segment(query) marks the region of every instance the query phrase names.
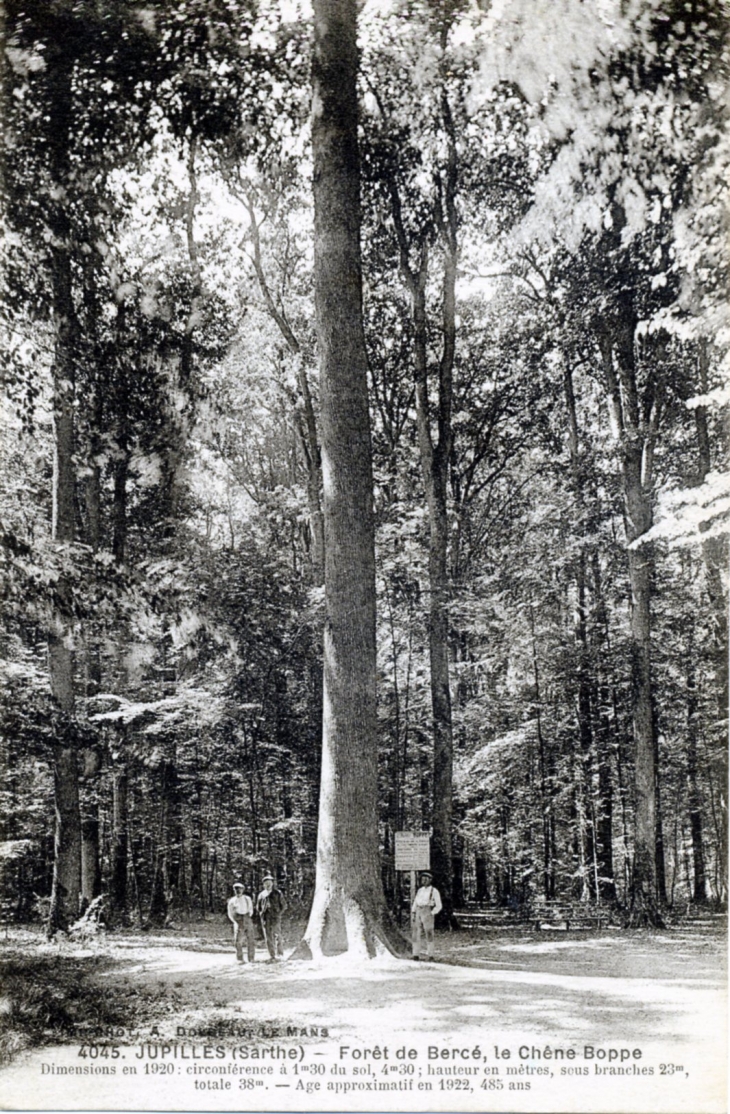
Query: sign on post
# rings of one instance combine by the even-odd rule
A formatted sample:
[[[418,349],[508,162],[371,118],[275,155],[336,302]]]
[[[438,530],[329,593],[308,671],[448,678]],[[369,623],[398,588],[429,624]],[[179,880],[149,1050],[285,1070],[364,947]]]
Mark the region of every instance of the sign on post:
[[[412,908],[416,892],[416,872],[422,870],[430,870],[430,835],[426,832],[416,832],[403,831],[395,833],[395,871],[407,871],[410,875],[410,903]]]
[[[400,871],[417,871],[430,869],[430,837],[429,833],[402,831],[395,833],[395,870]]]

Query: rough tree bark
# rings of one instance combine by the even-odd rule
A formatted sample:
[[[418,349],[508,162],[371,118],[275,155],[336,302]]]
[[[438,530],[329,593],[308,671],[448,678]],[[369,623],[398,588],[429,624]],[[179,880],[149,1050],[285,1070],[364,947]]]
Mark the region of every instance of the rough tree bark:
[[[325,542],[325,603],[323,744],[315,895],[303,942],[314,957],[345,951],[358,959],[385,950],[402,951],[404,944],[387,913],[380,874],[377,811],[375,577],[371,447],[363,321],[360,245],[360,177],[357,138],[356,0],[314,0],[312,136],[315,219],[315,307],[321,372],[322,442]]]
[[[635,346],[636,317],[631,306],[623,305],[621,316],[601,333],[601,347],[613,427],[619,443],[623,492],[629,580],[631,589],[632,689],[632,712],[634,751],[634,856],[631,900],[635,914],[653,924],[662,924],[657,905],[658,887],[657,854],[657,783],[655,730],[652,685],[651,609],[653,553],[649,544],[634,545],[652,526],[653,456],[662,403],[661,383],[656,372],[648,372],[648,381],[643,391],[639,390]]]

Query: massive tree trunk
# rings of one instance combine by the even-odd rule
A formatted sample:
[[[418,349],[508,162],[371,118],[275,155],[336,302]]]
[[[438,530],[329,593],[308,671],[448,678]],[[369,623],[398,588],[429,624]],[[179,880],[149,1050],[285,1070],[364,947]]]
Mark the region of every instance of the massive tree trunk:
[[[48,640],[49,681],[57,712],[53,756],[55,823],[53,880],[48,931],[51,936],[59,929],[65,930],[78,917],[81,879],[81,842],[77,754],[74,737],[75,699],[71,588],[62,576],[55,592],[52,626]],[[52,294],[54,341],[53,386],[54,450],[52,538],[58,548],[73,544],[75,537],[75,480],[74,447],[75,361],[77,354],[77,324],[73,301],[71,258],[71,230],[63,204],[55,204],[49,219],[55,236],[52,265]],[[54,180],[61,188],[68,180],[68,146],[72,125],[72,60],[61,45],[57,55],[48,58],[54,80],[51,162]]]
[[[356,0],[314,0],[314,27],[312,132],[315,221],[315,306],[321,373],[325,546],[325,601],[323,746],[315,894],[304,940],[314,957],[345,951],[363,958],[384,949],[399,951],[404,945],[388,916],[380,876],[378,830],[376,704],[375,577],[371,447],[363,321],[360,249],[360,179],[357,140]]]

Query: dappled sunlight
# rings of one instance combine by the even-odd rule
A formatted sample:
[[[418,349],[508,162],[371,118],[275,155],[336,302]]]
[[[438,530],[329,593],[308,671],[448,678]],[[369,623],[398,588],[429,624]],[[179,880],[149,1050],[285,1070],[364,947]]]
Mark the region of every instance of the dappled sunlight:
[[[443,1077],[477,1046],[484,1063],[495,1064],[495,1045],[509,1049],[517,1071],[537,1065],[557,1080],[562,1068],[555,1063],[552,1050],[572,1050],[579,1059],[595,1047],[596,1066],[606,1065],[607,1049],[641,1048],[642,1063],[658,1064],[669,1055],[695,1073],[697,1048],[722,1056],[726,995],[719,971],[724,960],[724,938],[717,936],[704,953],[686,953],[679,943],[651,951],[651,938],[623,938],[576,941],[574,948],[554,948],[555,941],[500,941],[501,967],[493,966],[495,940],[468,944],[469,966],[456,963],[461,944],[457,933],[437,935],[438,963],[415,963],[390,956],[355,965],[347,955],[318,961],[266,962],[260,949],[254,965],[238,963],[231,948],[224,954],[187,950],[181,946],[114,950],[112,937],[106,941],[106,968],[98,971],[95,957],[71,960],[82,971],[85,963],[106,997],[126,1003],[135,1021],[120,1039],[128,1061],[134,1063],[143,1044],[168,1047],[168,1058],[196,1059],[204,1045],[221,1050],[221,1056],[250,1058],[255,1062],[301,1056],[325,1066],[327,1080],[335,1066],[347,1071],[363,1064],[367,1050],[388,1047],[391,1060],[399,1048],[417,1049],[424,1070]],[[2,1077],[9,1094],[50,1059],[74,1061],[71,1044],[34,1051],[16,1073],[12,1067]],[[195,1109],[237,1109],[242,1107],[200,1103],[197,1091]],[[632,964],[642,970],[641,978],[616,977]],[[163,1109],[169,1096],[161,1082],[155,1098]],[[184,1080],[189,1066],[183,1064],[174,1079]],[[277,1082],[276,1097],[293,1093]],[[335,1109],[370,1109],[351,1102]],[[109,1089],[106,1108],[113,1109],[113,1092]]]
[[[533,942],[521,944],[510,944],[498,945],[498,951],[534,953],[536,954],[567,949],[572,953],[576,952],[577,948],[584,950],[597,950],[606,946],[610,942],[599,938],[588,941],[582,941],[577,945],[574,939],[556,940],[550,940],[543,942]]]
[[[689,969],[683,954],[673,955],[676,978],[666,977],[668,966],[663,957],[658,964],[644,940],[610,936],[580,941],[502,942],[496,946],[504,961],[485,958],[496,943],[468,944],[469,967],[447,962],[417,964],[387,955],[358,965],[347,955],[318,960],[239,965],[231,955],[213,955],[180,949],[152,950],[124,970],[128,980],[155,978],[160,984],[185,989],[185,999],[198,998],[195,1009],[178,1008],[175,1023],[193,1026],[212,1009],[234,1021],[239,1010],[249,1019],[273,1025],[307,1017],[307,1024],[331,1026],[343,1037],[364,1036],[364,1023],[375,1039],[379,1031],[458,1034],[469,1039],[480,1039],[485,1023],[509,1032],[527,1029],[537,1036],[588,1036],[600,1031],[603,1040],[623,1040],[628,1027],[635,1036],[647,1039],[707,1029],[723,1007],[724,997],[706,968]],[[440,937],[442,959],[455,959],[461,947],[453,938]],[[642,977],[617,977],[632,960],[644,970]],[[570,973],[562,969],[566,959],[572,964]],[[723,949],[716,943],[714,960]]]

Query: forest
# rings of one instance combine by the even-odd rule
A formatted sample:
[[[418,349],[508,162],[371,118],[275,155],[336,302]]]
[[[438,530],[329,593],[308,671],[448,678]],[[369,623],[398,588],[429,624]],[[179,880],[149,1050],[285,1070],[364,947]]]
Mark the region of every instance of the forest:
[[[151,927],[221,915],[236,878],[254,894],[270,869],[294,911],[356,924],[351,898],[366,887],[375,921],[398,920],[407,900],[407,875],[395,870],[395,832],[429,832],[444,926],[458,927],[460,910],[495,907],[528,918],[557,905],[660,926],[673,911],[727,904],[727,783],[728,273],[728,13],[722,0],[373,0],[359,6],[357,53],[318,29],[356,5],[304,0],[7,0],[3,32],[3,262],[0,540],[2,544],[0,895],[4,922],[42,922],[52,937],[102,905],[107,926]],[[342,908],[330,915],[322,903],[340,886]]]

